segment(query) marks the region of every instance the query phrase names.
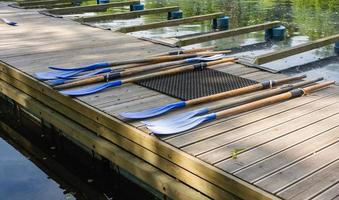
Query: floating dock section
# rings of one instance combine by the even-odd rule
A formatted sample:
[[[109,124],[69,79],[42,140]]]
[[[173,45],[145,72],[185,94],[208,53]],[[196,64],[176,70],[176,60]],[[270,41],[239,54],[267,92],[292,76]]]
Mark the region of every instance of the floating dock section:
[[[246,199],[254,200],[275,199],[332,199],[338,196],[339,164],[339,123],[339,88],[335,86],[305,96],[208,123],[191,130],[178,134],[160,137],[154,135],[138,120],[134,121],[123,119],[118,113],[122,111],[136,111],[179,101],[177,99],[156,91],[131,83],[120,87],[108,89],[102,92],[82,97],[72,98],[61,94],[48,85],[32,77],[35,72],[46,71],[49,66],[68,67],[80,66],[107,60],[117,60],[148,56],[174,50],[169,47],[141,40],[122,33],[93,28],[74,21],[42,15],[34,10],[26,10],[8,7],[6,3],[0,3],[0,15],[18,23],[18,26],[1,26],[0,37],[6,39],[0,41],[0,92],[14,101],[23,109],[52,126],[72,141],[116,164],[145,184],[167,197],[174,199]],[[272,80],[288,77],[285,75],[272,73],[238,63],[219,64],[216,70],[256,81]],[[176,41],[178,47],[218,38],[227,37],[268,29],[281,24],[279,22],[271,22],[263,24],[200,35]],[[88,22],[94,20],[125,19],[143,15],[179,10],[179,7],[165,7],[96,17],[82,18],[81,21]],[[74,12],[68,8],[49,12],[56,14]],[[98,8],[107,9],[105,6],[93,6],[94,10]],[[87,11],[78,6],[77,12]],[[186,108],[173,114],[191,110]],[[161,22],[153,26],[162,27]],[[208,19],[204,16],[196,19]],[[174,25],[176,21],[167,23]],[[215,105],[215,101],[208,105]]]

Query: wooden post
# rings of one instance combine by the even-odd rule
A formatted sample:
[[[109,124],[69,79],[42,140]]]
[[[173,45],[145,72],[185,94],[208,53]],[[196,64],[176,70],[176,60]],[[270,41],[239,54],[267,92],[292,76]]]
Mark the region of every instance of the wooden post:
[[[339,40],[339,34],[335,35],[323,38],[293,47],[279,51],[267,54],[260,56],[257,57],[254,62],[256,64],[262,64],[270,62],[276,60],[280,59],[297,54],[314,49],[322,47],[327,45],[332,44]]]
[[[181,24],[185,24],[207,20],[213,19],[224,15],[223,14],[222,12],[218,12],[220,13],[215,13],[204,15],[189,17],[184,18],[180,19],[176,19],[165,21],[152,23],[141,25],[124,27],[117,30],[117,31],[125,33],[133,32],[138,31],[151,29],[165,27],[177,26]]]
[[[279,21],[275,21],[273,22],[269,22],[261,24],[244,27],[223,31],[214,32],[205,34],[203,34],[196,36],[188,37],[181,39],[180,39],[174,44],[177,46],[185,46],[204,42],[218,39],[225,38],[238,35],[267,29],[275,27],[280,25],[282,23]]]
[[[115,7],[127,6],[132,4],[136,4],[140,2],[139,0],[134,0],[130,1],[116,2],[105,4],[95,5],[81,6],[75,7],[59,8],[46,10],[43,12],[60,15],[73,14],[79,14],[87,12],[103,12],[107,10],[108,8]]]
[[[122,19],[130,19],[138,17],[142,15],[148,15],[152,14],[165,13],[170,11],[179,10],[179,7],[177,6],[173,6],[171,7],[167,7],[159,8],[149,9],[138,11],[127,12],[112,14],[108,14],[96,16],[79,18],[77,21],[86,22],[90,22],[107,20]]]

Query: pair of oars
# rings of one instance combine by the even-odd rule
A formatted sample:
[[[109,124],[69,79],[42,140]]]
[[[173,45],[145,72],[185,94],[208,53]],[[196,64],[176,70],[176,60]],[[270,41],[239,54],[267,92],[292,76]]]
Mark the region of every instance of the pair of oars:
[[[276,80],[268,80],[263,82],[248,86],[237,89],[224,92],[208,96],[198,98],[186,101],[180,101],[162,106],[141,111],[135,112],[123,112],[119,113],[122,117],[130,119],[143,119],[158,116],[180,108],[187,107],[219,100],[232,97],[265,89],[270,88],[276,85],[287,83],[291,81],[300,80],[307,76],[303,75],[302,76],[290,77],[285,78]],[[195,114],[203,114],[205,111],[201,110]]]
[[[90,84],[94,83],[107,81],[123,77],[134,75],[140,73],[145,73],[151,71],[162,69],[168,69],[181,66],[192,63],[201,62],[205,62],[217,60],[225,58],[225,55],[221,54],[208,57],[200,57],[190,58],[182,60],[169,62],[161,63],[150,65],[143,66],[130,69],[123,70],[119,72],[110,72],[105,74],[101,74],[89,77],[88,76],[81,78],[71,80],[59,79],[47,81],[49,85],[54,85],[56,89],[64,89],[79,86]]]
[[[18,23],[9,20],[5,18],[0,18],[0,21],[8,25],[12,26],[16,26],[17,24]]]
[[[198,70],[211,67],[215,65],[216,65],[229,62],[233,62],[237,59],[235,58],[222,58],[224,59],[214,61],[197,63],[197,64],[182,66],[175,68],[163,71],[161,71],[150,73],[143,75],[127,78],[120,80],[110,81],[106,83],[97,85],[95,86],[83,88],[82,89],[66,90],[60,91],[62,94],[72,96],[79,96],[86,95],[98,92],[103,90],[107,88],[119,86],[128,83],[135,82],[152,78],[158,77],[164,75],[169,75],[176,74],[187,71]]]
[[[116,70],[112,67],[127,65],[134,64],[133,68],[145,64],[152,64],[166,62],[173,61],[201,56],[209,56],[219,54],[229,53],[231,51],[210,51],[190,53],[186,54],[172,55],[166,55],[154,57],[118,61],[106,62],[97,63],[82,67],[73,68],[69,68],[49,67],[51,69],[56,71],[49,72],[38,72],[33,75],[40,80],[66,79],[76,78],[80,74],[95,70],[97,71],[91,72],[91,75],[94,75],[102,73],[107,73]],[[131,66],[127,66],[128,68]]]
[[[242,105],[248,103],[276,95],[301,87],[308,85],[313,84],[319,81],[323,80],[322,76],[321,78],[305,81],[300,82],[292,84],[283,85],[277,88],[266,91],[264,93],[256,94],[241,98],[233,100],[225,99],[217,103],[210,106],[205,107],[186,112],[170,117],[163,119],[155,121],[144,121],[143,123],[149,126],[161,126],[165,125],[168,126],[172,124],[182,123],[196,116],[206,114],[210,112]]]
[[[321,83],[317,84],[303,88],[299,88],[291,90],[291,91],[280,94],[270,97],[259,100],[249,103],[235,107],[204,115],[195,117],[172,124],[167,125],[165,124],[152,126],[151,124],[146,127],[155,134],[165,135],[178,133],[186,131],[196,127],[200,124],[223,118],[242,113],[262,107],[280,102],[285,101],[289,99],[300,97],[326,87],[335,83],[335,81],[328,81]]]

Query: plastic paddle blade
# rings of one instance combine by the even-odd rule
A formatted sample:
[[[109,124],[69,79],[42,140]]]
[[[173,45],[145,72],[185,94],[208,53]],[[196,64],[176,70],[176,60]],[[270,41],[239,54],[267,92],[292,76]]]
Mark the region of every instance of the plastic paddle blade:
[[[56,79],[54,80],[50,80],[46,81],[47,84],[53,86],[60,85],[65,83],[65,80],[63,79]]]
[[[142,123],[148,126],[169,126],[173,124],[181,123],[195,116],[204,114],[208,113],[208,109],[206,108],[200,108],[202,109],[198,109],[191,111],[179,114],[172,117],[166,118],[161,120],[153,121],[142,121]]]
[[[77,74],[83,72],[79,70],[77,71],[65,71],[49,72],[38,72],[34,74],[35,77],[40,80],[45,80],[60,79],[57,77],[62,76],[73,76]]]
[[[1,18],[2,21],[8,25],[12,26],[16,26],[17,24],[17,23],[4,18]]]
[[[103,90],[110,87],[120,86],[123,83],[120,80],[119,81],[115,81],[109,82],[95,86],[84,88],[83,89],[67,90],[60,91],[60,93],[65,94],[63,95],[74,96],[82,96],[92,94]]]
[[[189,58],[185,60],[188,63],[201,62],[205,62],[212,61],[224,58],[226,56],[222,54],[216,54],[216,55],[208,57],[199,57]]]
[[[135,112],[122,112],[118,114],[122,116],[123,117],[129,119],[141,119],[148,118],[160,115],[170,111],[177,108],[185,107],[186,105],[187,104],[183,101],[179,101],[179,102],[174,103],[159,107],[155,108],[148,109],[143,111]]]
[[[169,126],[147,126],[148,129],[153,133],[159,135],[167,135],[174,134],[186,131],[196,127],[201,124],[205,122],[210,121],[216,119],[216,114],[214,113],[206,115],[195,117],[189,119],[181,123],[176,124],[172,124]]]
[[[80,70],[84,71],[95,70],[100,68],[104,68],[109,67],[109,63],[107,62],[100,62],[102,63],[97,63],[82,67],[72,68],[66,68],[52,67],[48,67],[51,69],[61,71],[75,71]]]
[[[78,76],[72,75],[74,76],[69,76],[65,75],[67,76],[61,75],[63,76],[58,76],[58,78],[63,79],[80,79],[89,78],[96,75],[104,73],[108,73],[114,71],[110,68],[106,68],[102,69],[96,70],[90,73]]]

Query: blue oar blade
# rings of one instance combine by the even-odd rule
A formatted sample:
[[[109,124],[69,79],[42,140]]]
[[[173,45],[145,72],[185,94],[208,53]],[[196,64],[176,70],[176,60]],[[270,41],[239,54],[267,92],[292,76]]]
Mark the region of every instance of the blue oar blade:
[[[94,70],[102,68],[105,68],[110,66],[108,62],[100,62],[102,63],[97,63],[82,67],[72,68],[66,68],[52,67],[48,67],[51,69],[61,71],[74,71],[81,70],[85,71]]]
[[[187,104],[183,101],[179,101],[179,102],[174,103],[159,107],[137,112],[122,112],[118,114],[122,116],[123,117],[129,119],[141,119],[148,118],[160,115],[170,111],[174,109],[183,107]]]
[[[66,90],[60,91],[62,94],[70,96],[82,96],[92,94],[103,90],[110,87],[120,86],[123,83],[119,80],[117,81],[115,81],[109,82],[95,86],[83,88],[84,89]]]
[[[182,113],[165,119],[154,121],[142,121],[142,123],[148,126],[170,126],[170,125],[179,123],[187,120],[195,116],[204,114],[208,113],[208,109],[206,108],[200,108],[202,109],[198,109],[191,111]]]
[[[50,80],[46,81],[47,84],[53,86],[60,85],[65,83],[65,80],[63,79],[53,79],[55,80]]]
[[[194,117],[189,119],[184,122],[176,124],[172,124],[169,126],[147,126],[148,129],[153,133],[159,135],[167,135],[174,134],[186,131],[196,127],[201,124],[205,122],[210,121],[216,119],[216,114],[214,113],[210,114],[209,114],[202,116]]]
[[[208,57],[199,57],[189,58],[185,60],[188,63],[201,62],[205,62],[217,60],[224,58],[225,58],[225,55],[221,54],[216,54],[216,55]]]
[[[17,23],[4,18],[1,18],[2,21],[8,25],[12,26],[16,26],[17,24]]]
[[[40,72],[34,73],[34,75],[37,79],[42,80],[47,80],[58,79],[58,76],[75,76],[73,75],[83,72],[81,71],[58,71],[56,72]]]

